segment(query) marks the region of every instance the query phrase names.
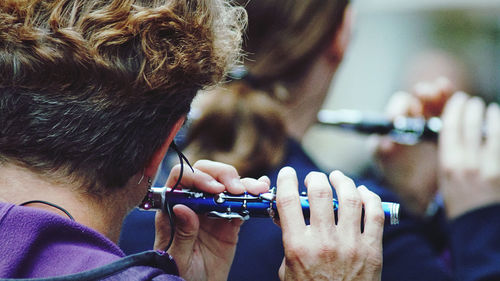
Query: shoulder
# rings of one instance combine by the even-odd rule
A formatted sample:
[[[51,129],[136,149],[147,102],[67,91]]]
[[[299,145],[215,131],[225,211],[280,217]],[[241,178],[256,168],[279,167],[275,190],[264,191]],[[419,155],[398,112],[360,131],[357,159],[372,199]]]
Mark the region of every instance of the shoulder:
[[[36,278],[57,276],[61,280],[99,280],[103,279],[130,280],[179,280],[176,264],[170,256],[163,252],[149,251],[127,257],[115,244],[99,233],[81,224],[42,210],[14,205],[0,202],[0,256],[5,257],[0,260],[0,278],[6,277],[23,278]]]

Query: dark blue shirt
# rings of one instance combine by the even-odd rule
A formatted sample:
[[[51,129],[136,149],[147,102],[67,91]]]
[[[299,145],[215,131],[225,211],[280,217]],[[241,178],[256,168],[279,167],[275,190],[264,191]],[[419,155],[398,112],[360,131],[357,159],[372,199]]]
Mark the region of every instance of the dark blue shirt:
[[[382,280],[387,281],[416,280],[423,281],[462,280],[467,281],[490,280],[500,280],[500,243],[498,238],[500,234],[500,225],[495,219],[499,212],[500,206],[493,207],[473,212],[459,218],[451,224],[451,231],[447,232],[450,225],[446,222],[442,210],[438,211],[434,217],[424,219],[413,217],[401,206],[400,213],[401,217],[399,226],[388,225],[384,228],[383,249],[383,265]],[[253,218],[243,224],[241,228],[235,257],[228,280],[233,281],[278,281],[278,270],[284,256],[281,237],[281,230],[269,219]],[[151,249],[154,239],[154,213],[134,211],[126,220],[120,243],[123,250],[129,254]],[[305,190],[303,183],[306,175],[311,171],[320,171],[298,142],[290,139],[287,145],[286,158],[280,167],[291,166],[296,170],[299,182],[299,189]],[[380,196],[383,201],[400,202],[393,192],[387,189],[374,177],[353,179],[358,186],[363,184]],[[275,185],[279,168],[268,173],[272,184]]]

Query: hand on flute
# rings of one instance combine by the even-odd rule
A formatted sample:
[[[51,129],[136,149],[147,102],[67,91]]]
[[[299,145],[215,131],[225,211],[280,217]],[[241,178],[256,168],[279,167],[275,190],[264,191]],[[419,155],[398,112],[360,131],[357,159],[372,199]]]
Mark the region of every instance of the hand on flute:
[[[328,179],[324,173],[312,172],[306,177],[305,184],[308,190],[308,195],[310,206],[310,224],[306,225],[302,212],[299,199],[297,178],[294,169],[286,167],[279,172],[277,184],[277,205],[280,216],[279,223],[282,229],[285,257],[279,271],[280,280],[380,280],[382,264],[382,237],[384,221],[384,215],[379,197],[363,186],[357,188],[352,180],[338,171],[332,172]],[[332,199],[331,182],[335,189],[339,200],[338,219],[336,224],[333,209],[331,205]],[[365,211],[364,220],[364,231],[361,233],[362,213],[363,206]]]
[[[440,190],[443,196],[448,218],[453,219],[469,211],[486,206],[500,203],[500,109],[498,104],[492,103],[486,108],[484,101],[477,97],[471,97],[464,93],[458,92],[447,103],[442,117],[443,121],[443,127],[439,140],[440,174]]]

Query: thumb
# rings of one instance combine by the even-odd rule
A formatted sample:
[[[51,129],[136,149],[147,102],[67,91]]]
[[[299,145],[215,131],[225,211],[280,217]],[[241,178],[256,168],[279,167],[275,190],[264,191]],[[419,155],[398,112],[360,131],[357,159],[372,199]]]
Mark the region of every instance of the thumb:
[[[174,240],[172,246],[169,250],[169,252],[175,259],[181,272],[185,269],[189,267],[189,262],[194,250],[194,245],[198,236],[200,222],[197,215],[189,208],[183,205],[177,205],[172,208],[175,215],[175,228]]]
[[[159,250],[165,250],[169,242],[171,234],[171,227],[170,222],[168,216],[168,214],[162,211],[157,211],[155,217],[155,233],[154,248],[152,249]]]

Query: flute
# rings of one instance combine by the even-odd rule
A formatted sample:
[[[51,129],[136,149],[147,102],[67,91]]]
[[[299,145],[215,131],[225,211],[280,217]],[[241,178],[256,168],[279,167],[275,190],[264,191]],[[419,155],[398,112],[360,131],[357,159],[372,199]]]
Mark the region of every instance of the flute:
[[[317,115],[318,123],[323,125],[334,126],[341,128],[355,131],[360,133],[388,135],[397,142],[411,145],[423,140],[436,140],[442,127],[441,119],[437,117],[432,117],[428,119],[407,117],[401,116],[391,120],[383,115],[374,113],[365,113],[354,110],[320,110]]]
[[[234,195],[226,193],[212,194],[186,189],[176,189],[172,190],[166,187],[152,187],[139,207],[144,210],[165,210],[179,204],[186,205],[198,214],[207,214],[208,216],[229,219],[236,219],[247,220],[251,217],[267,217],[276,218],[278,215],[276,204],[276,198],[275,187],[268,192],[257,195],[251,195],[246,193],[239,195]],[[382,202],[382,207],[384,211],[386,222],[391,225],[399,225],[399,204],[390,202]],[[309,202],[305,192],[299,197],[303,213],[305,218],[309,218]],[[338,208],[338,201],[333,198],[332,207],[336,211]]]

